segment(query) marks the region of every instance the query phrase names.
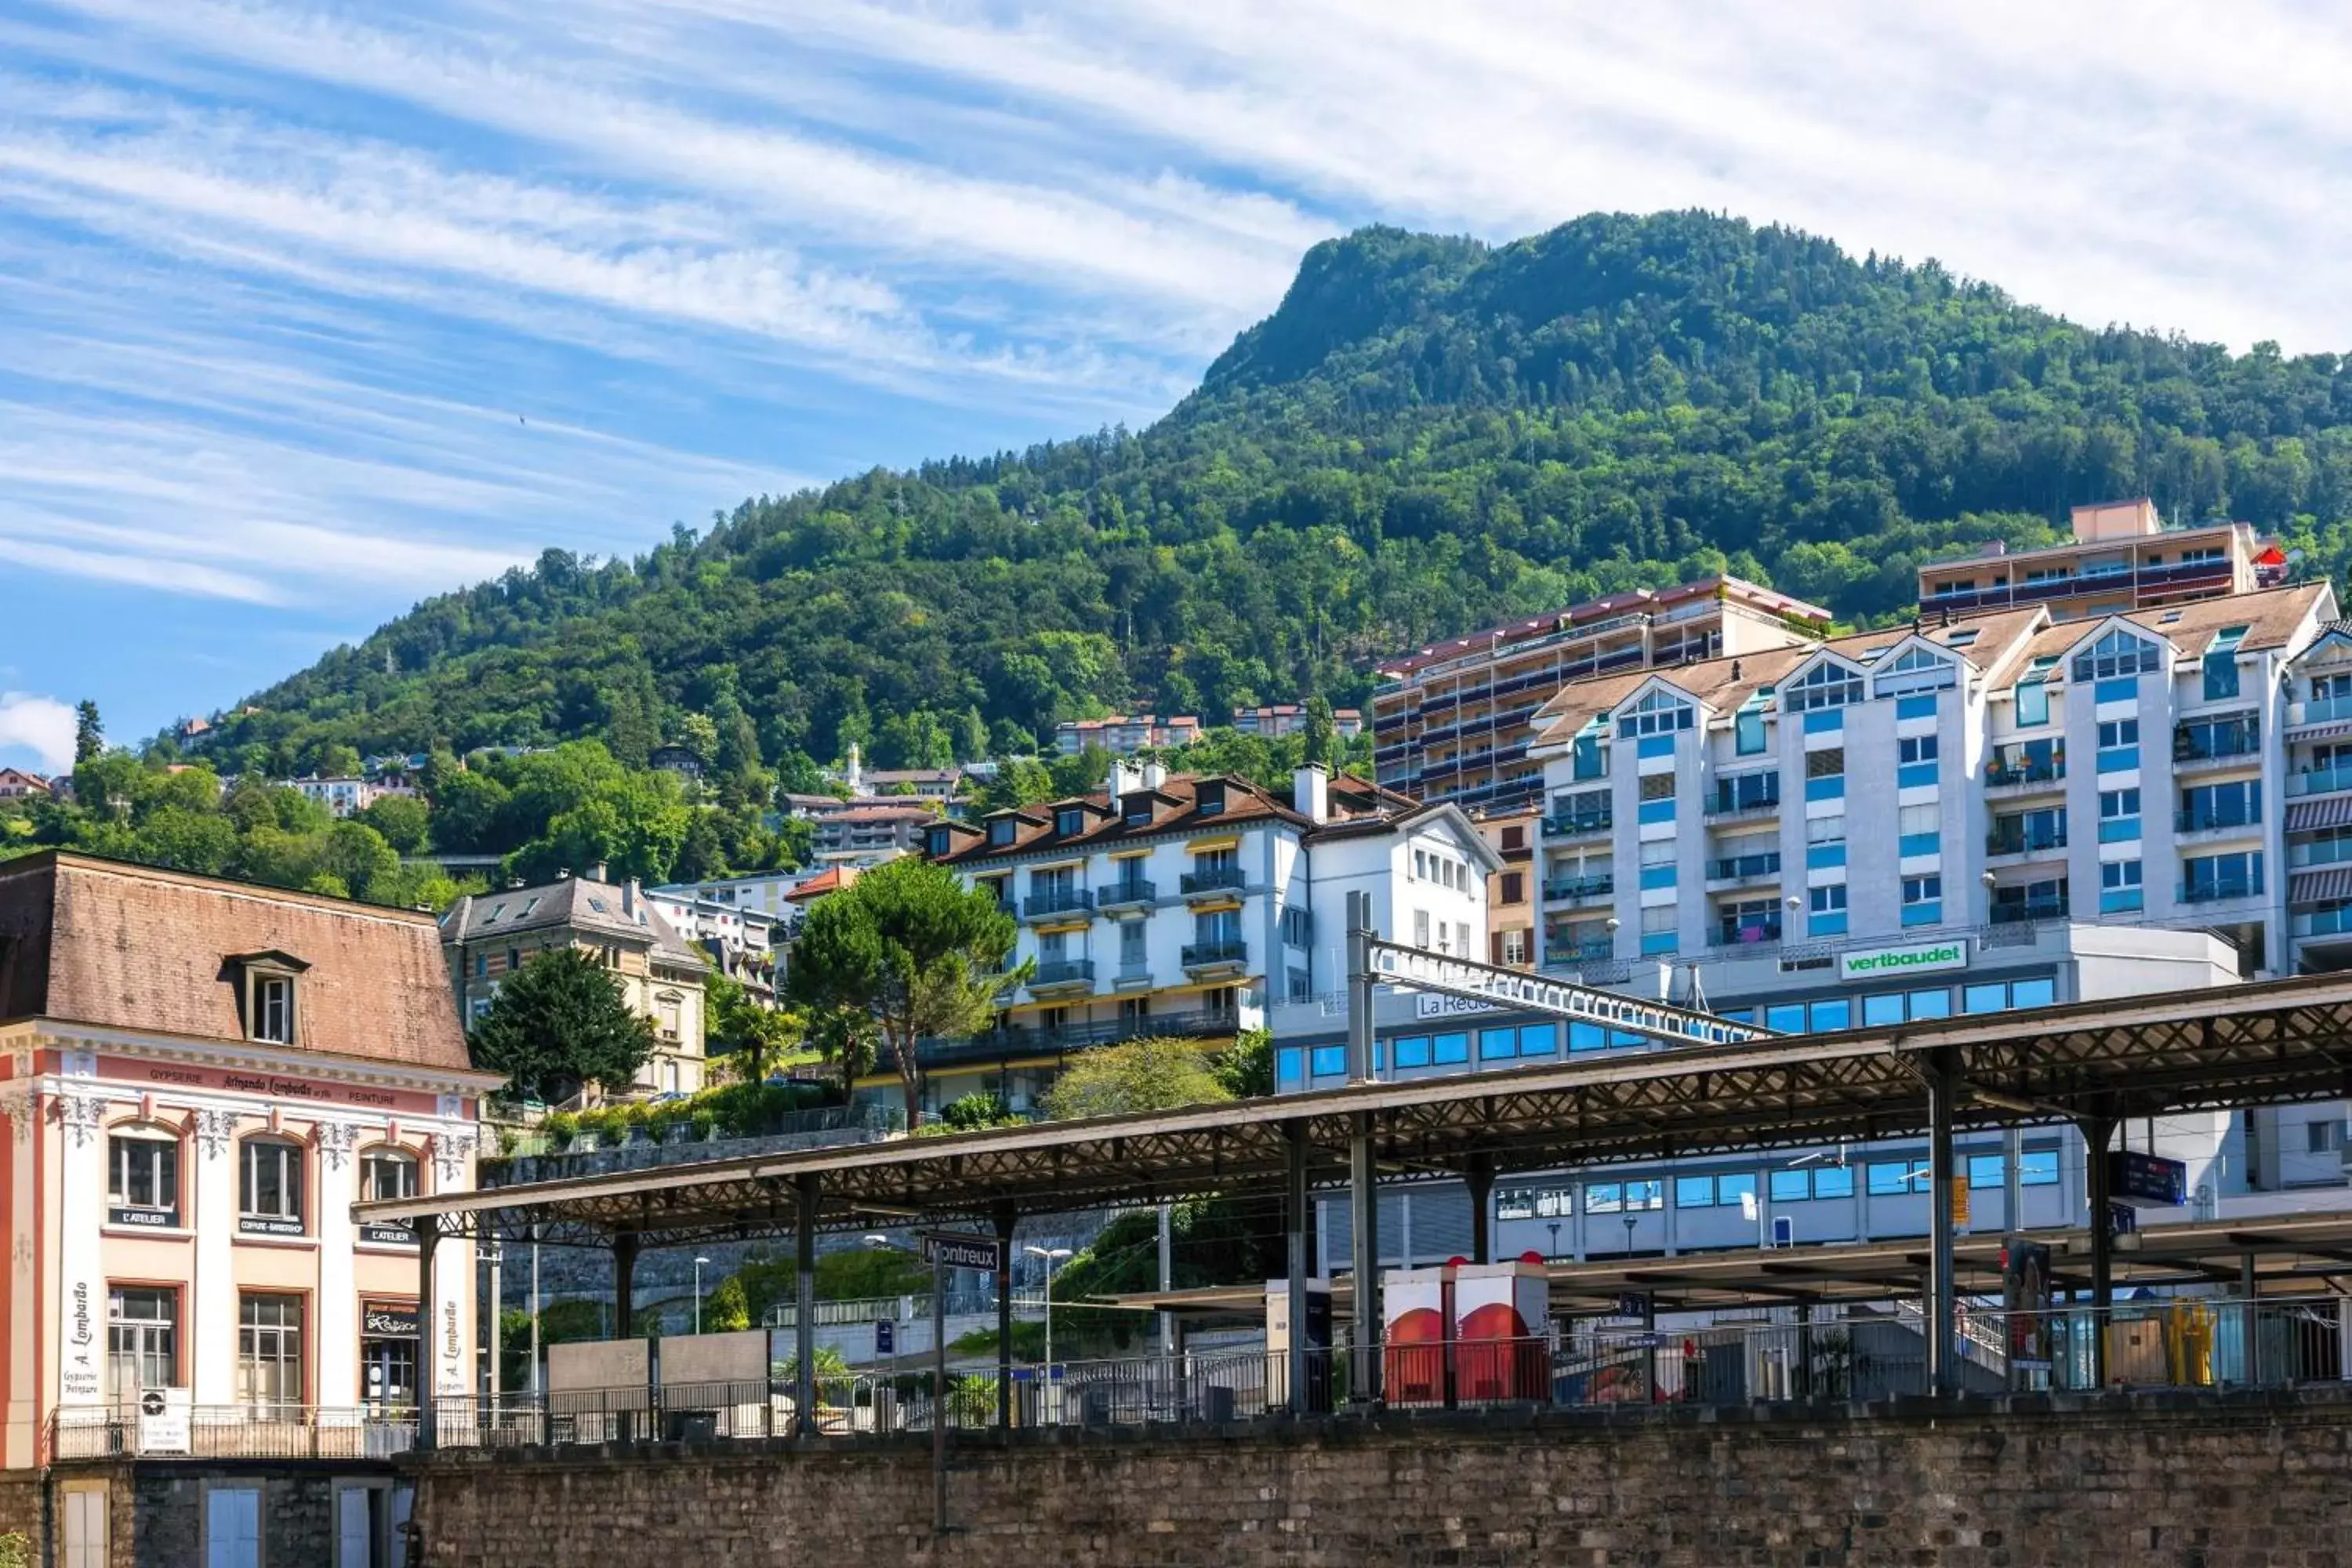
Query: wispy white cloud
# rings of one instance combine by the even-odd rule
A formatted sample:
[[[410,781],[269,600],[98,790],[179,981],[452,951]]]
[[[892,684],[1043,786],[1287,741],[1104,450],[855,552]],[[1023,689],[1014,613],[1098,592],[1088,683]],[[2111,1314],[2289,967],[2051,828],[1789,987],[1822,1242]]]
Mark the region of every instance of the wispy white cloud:
[[[76,731],[75,713],[70,707],[54,699],[16,691],[0,691],[0,750],[17,748],[29,752],[41,768],[53,772],[67,768],[73,760]]]

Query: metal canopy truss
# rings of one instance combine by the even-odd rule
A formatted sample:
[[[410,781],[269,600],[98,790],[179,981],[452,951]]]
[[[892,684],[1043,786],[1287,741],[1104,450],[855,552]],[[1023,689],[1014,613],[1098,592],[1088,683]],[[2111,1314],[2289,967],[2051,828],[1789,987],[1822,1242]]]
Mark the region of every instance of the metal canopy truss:
[[[2352,1098],[2352,974],[2336,974],[1874,1028],[1599,1056],[1541,1066],[1349,1088],[1185,1110],[776,1154],[353,1205],[362,1223],[436,1218],[441,1233],[519,1236],[535,1222],[546,1239],[606,1244],[625,1237],[649,1247],[793,1233],[796,1177],[816,1178],[818,1226],[837,1231],[910,1219],[966,1221],[1218,1194],[1282,1193],[1289,1126],[1297,1125],[1314,1182],[1344,1180],[1349,1141],[1361,1121],[1384,1179],[1453,1177],[1486,1160],[1502,1171],[1792,1147],[1920,1134],[1930,1126],[1926,1072],[1932,1052],[1967,1086],[1952,1116],[1960,1128],[2018,1121],[2020,1105],[2073,1118],[2135,1118],[2263,1103]]]
[[[1696,1043],[1717,1044],[1780,1037],[1780,1032],[1667,1004],[1648,1001],[1376,939],[1365,941],[1369,967],[1377,984],[1440,994],[1471,1001],[1543,1013],[1641,1036],[1678,1047]]]
[[[1929,1261],[1926,1237],[1911,1237],[1874,1242],[1811,1244],[1788,1248],[1736,1248],[1691,1254],[1552,1261],[1548,1267],[1553,1307],[1564,1314],[1613,1316],[1627,1294],[1647,1294],[1660,1311],[1716,1310],[1794,1302],[1873,1302],[1919,1296]],[[2275,1294],[2308,1294],[2316,1283],[2352,1282],[2352,1221],[2335,1215],[2292,1215],[2253,1219],[2153,1225],[2137,1233],[2114,1256],[2114,1280],[2118,1289],[2240,1282],[2249,1277]],[[1178,1311],[1198,1317],[1255,1316],[1264,1311],[1263,1286],[1240,1285],[1118,1295],[1107,1300],[1125,1309]],[[1999,1295],[2004,1239],[1996,1234],[1960,1237],[1955,1248],[1958,1279],[1964,1295]],[[2036,1230],[2031,1235],[2053,1249],[2053,1282],[2062,1289],[2084,1289],[2088,1283],[2089,1235],[2080,1228]],[[1344,1275],[1331,1283],[1335,1301],[1351,1300],[1351,1281]]]

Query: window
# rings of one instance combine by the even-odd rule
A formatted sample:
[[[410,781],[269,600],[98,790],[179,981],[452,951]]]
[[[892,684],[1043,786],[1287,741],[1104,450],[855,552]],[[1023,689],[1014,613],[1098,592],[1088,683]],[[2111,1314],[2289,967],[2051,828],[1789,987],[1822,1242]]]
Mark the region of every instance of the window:
[[[1695,710],[1687,703],[1663,690],[1654,690],[1644,695],[1632,709],[1618,717],[1619,739],[1632,739],[1648,735],[1667,734],[1694,728]]]
[[[2019,1160],[2020,1185],[2026,1186],[2057,1184],[2059,1178],[2057,1152],[2053,1150],[2022,1152]]]
[[[108,1398],[120,1405],[144,1390],[179,1385],[176,1339],[178,1293],[173,1288],[117,1287],[110,1290],[108,1305]]]
[[[1009,846],[1014,842],[1018,826],[1017,821],[1010,817],[994,819],[990,823],[988,836],[990,845],[996,847]]]
[[[1641,912],[1642,928],[1641,951],[1645,955],[1674,953],[1678,948],[1675,905],[1645,907]]]
[[[1119,927],[1120,940],[1119,961],[1122,973],[1131,973],[1145,969],[1148,963],[1146,942],[1148,922],[1142,920],[1132,920],[1121,923]]]
[[[1675,1199],[1676,1208],[1711,1207],[1717,1201],[1715,1177],[1703,1175],[1676,1177],[1675,1181]]]
[[[1939,754],[1939,741],[1937,735],[1928,735],[1902,738],[1898,742],[1898,762],[1904,764],[1936,762]]]
[[[241,1147],[240,1230],[247,1234],[271,1236],[299,1236],[304,1234],[302,1194],[304,1159],[302,1148],[288,1141],[257,1137],[246,1140]]]
[[[1628,1181],[1622,1184],[1623,1207],[1628,1210],[1656,1210],[1664,1207],[1664,1184],[1662,1180]]]
[[[2101,842],[2124,842],[2137,840],[2141,837],[2141,796],[2139,789],[2134,788],[2100,792],[2098,797],[2100,819],[2099,838]]]
[[[1786,710],[1793,713],[1847,706],[1864,700],[1864,682],[1860,675],[1843,666],[1825,660],[1806,670],[1801,677],[1781,688],[1781,700]]]
[[[252,977],[251,1037],[258,1041],[290,1045],[295,1040],[294,983],[290,976],[263,973]]]
[[[1467,1033],[1457,1032],[1433,1036],[1432,1039],[1432,1055],[1433,1063],[1440,1066],[1461,1065],[1467,1062],[1469,1056]]]
[[[362,1201],[414,1197],[418,1192],[418,1163],[414,1155],[394,1149],[382,1148],[368,1152],[360,1162],[360,1196]]]
[[[1808,889],[1807,935],[1815,939],[1843,935],[1847,930],[1847,889],[1843,883]]]
[[[1393,1062],[1398,1068],[1424,1068],[1431,1064],[1430,1041],[1428,1037],[1405,1037],[1396,1038],[1392,1043]]]
[[[1064,837],[1076,837],[1083,832],[1085,825],[1085,814],[1081,808],[1064,808],[1056,812],[1056,834]]]
[[[2245,625],[2221,628],[2201,661],[2203,695],[2208,701],[2237,697],[2240,693],[2239,671],[2236,661],[2236,651],[2249,629]]]
[[[1604,720],[1597,715],[1581,727],[1573,739],[1572,756],[1572,778],[1581,782],[1605,777],[1607,766]]]
[[[2014,689],[2014,723],[2019,727],[2033,727],[2050,723],[2051,714],[2046,681],[2049,674],[2060,663],[2060,656],[2052,655],[2036,658]]]
[[[1843,815],[1811,817],[1807,821],[1807,837],[1809,844],[1843,843],[1845,837],[1845,819]]]
[[[1479,1032],[1478,1055],[1482,1061],[1510,1059],[1517,1055],[1517,1030],[1510,1027],[1486,1028]]]
[[[934,858],[944,858],[949,852],[950,834],[947,828],[932,828],[928,837],[928,854]]]
[[[1761,753],[1768,748],[1764,708],[1759,699],[1752,698],[1735,713],[1734,721],[1735,754],[1750,755]]]
[[[1769,1185],[1769,1198],[1776,1203],[1804,1201],[1811,1196],[1811,1172],[1801,1169],[1782,1169],[1770,1172]]]
[[[240,1296],[236,1401],[252,1408],[303,1405],[302,1300],[299,1297],[247,1292]]]
[[[1904,878],[1901,882],[1902,923],[1907,926],[1937,923],[1940,921],[1941,878],[1939,874]]]
[[[2263,892],[2263,857],[2259,852],[2244,851],[2184,859],[2182,901],[2196,902],[2257,896]]]
[[[1223,781],[1202,781],[1195,784],[1195,809],[1198,814],[1203,816],[1223,814],[1226,803],[1226,790]]]
[[[2132,677],[2161,668],[2161,654],[2157,646],[2117,627],[2102,636],[2091,648],[2076,655],[2072,665],[2073,679],[2079,683]]]
[[[1903,1195],[1925,1190],[1929,1173],[1926,1164],[1907,1163],[1872,1163],[1867,1169],[1867,1191],[1873,1196],[1889,1196]]]
[[[1929,804],[1898,807],[1898,854],[1905,858],[1938,854],[1940,850],[1941,807],[1937,805]]]
[[[2325,1153],[2336,1152],[2343,1147],[2344,1124],[2336,1121],[2315,1121],[2305,1123],[2306,1153]]]
[[[2102,862],[2100,910],[2103,914],[2137,911],[2144,907],[2142,861],[2136,859]]]
[[[1904,651],[1873,676],[1874,696],[1881,698],[1930,691],[1954,686],[1958,676],[1952,660],[1915,644]]]
[[[1766,769],[1719,777],[1716,782],[1715,810],[1719,813],[1770,808],[1778,805],[1780,798],[1780,780],[1778,771]]]
[[[2177,827],[2183,832],[2254,825],[2262,821],[2260,781],[2246,780],[2183,789]]]
[[[1815,795],[1813,785],[1816,781],[1841,776],[1845,773],[1843,750],[1843,746],[1819,748],[1806,752],[1806,775],[1808,782],[1808,798],[1822,798]]]
[[[1525,879],[1523,872],[1505,872],[1500,879],[1500,900],[1507,904],[1517,904],[1526,901]]]
[[[1675,795],[1675,775],[1671,773],[1659,773],[1642,775],[1638,783],[1638,798],[1644,802],[1671,799]]]
[[[1818,1199],[1850,1198],[1853,1193],[1853,1173],[1850,1167],[1842,1164],[1833,1166],[1824,1165],[1812,1172],[1813,1196]]]
[[[117,1133],[110,1139],[110,1222],[118,1225],[177,1226],[179,1145],[176,1139],[160,1131],[139,1131]]]
[[[1343,1077],[1347,1070],[1346,1046],[1329,1046],[1315,1047],[1310,1054],[1310,1066],[1312,1073],[1318,1077]]]

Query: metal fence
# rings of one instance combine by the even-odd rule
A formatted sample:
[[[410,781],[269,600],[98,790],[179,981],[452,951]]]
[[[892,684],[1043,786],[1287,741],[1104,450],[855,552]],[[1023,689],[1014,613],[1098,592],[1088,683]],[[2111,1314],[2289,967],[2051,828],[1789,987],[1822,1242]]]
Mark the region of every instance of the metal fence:
[[[417,1426],[415,1410],[396,1407],[321,1407],[278,1405],[207,1405],[174,1411],[167,1420],[143,1422],[136,1411],[110,1407],[58,1410],[51,1422],[50,1456],[62,1459],[139,1457],[207,1458],[381,1458],[404,1452],[415,1444]]]

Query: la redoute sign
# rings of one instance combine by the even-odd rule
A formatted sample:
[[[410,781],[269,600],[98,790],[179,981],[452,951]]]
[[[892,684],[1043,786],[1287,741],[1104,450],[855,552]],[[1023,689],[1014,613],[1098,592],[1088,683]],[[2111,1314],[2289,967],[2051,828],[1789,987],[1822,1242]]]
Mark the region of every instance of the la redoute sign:
[[[1840,975],[1842,980],[1864,980],[1885,976],[1962,969],[1969,963],[1966,939],[1907,946],[1848,952],[1840,955]]]

